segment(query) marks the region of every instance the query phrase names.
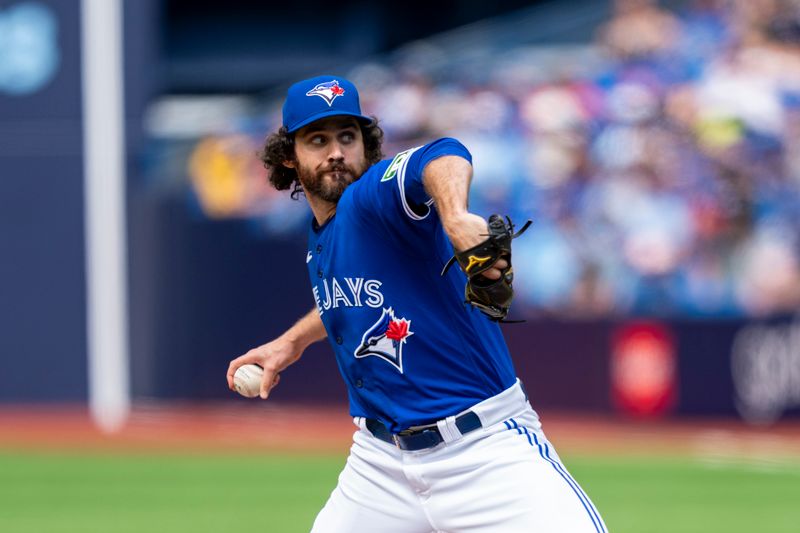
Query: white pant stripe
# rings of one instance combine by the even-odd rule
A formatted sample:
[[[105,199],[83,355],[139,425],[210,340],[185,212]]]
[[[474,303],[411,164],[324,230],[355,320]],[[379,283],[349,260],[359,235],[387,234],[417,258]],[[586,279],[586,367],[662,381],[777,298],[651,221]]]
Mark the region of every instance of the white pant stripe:
[[[519,425],[513,418],[508,421],[504,422],[509,430],[516,429],[518,434],[526,436],[529,443],[532,447],[538,448],[540,456],[546,461],[552,465],[554,469],[570,487],[576,495],[589,516],[598,533],[606,533],[603,523],[591,502],[574,479],[566,473],[562,465],[556,461],[549,457],[549,448],[546,453],[534,432],[529,433],[527,428]],[[545,449],[548,443],[544,443]],[[533,437],[533,442],[530,438]]]

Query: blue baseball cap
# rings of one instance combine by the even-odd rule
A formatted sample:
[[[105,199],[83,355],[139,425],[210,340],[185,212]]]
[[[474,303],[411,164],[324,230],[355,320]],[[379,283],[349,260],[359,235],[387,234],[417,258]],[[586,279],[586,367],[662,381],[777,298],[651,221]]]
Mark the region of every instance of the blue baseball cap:
[[[283,124],[290,134],[313,122],[326,117],[343,115],[355,117],[362,121],[371,122],[370,118],[362,115],[359,101],[359,97],[356,87],[349,81],[341,77],[326,75],[308,79],[295,83],[288,89],[286,98],[283,108]]]

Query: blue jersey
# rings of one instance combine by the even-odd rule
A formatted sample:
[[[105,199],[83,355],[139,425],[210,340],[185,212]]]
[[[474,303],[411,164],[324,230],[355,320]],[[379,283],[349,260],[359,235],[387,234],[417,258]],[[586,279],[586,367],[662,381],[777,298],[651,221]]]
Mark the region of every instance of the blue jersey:
[[[307,259],[314,297],[348,390],[351,415],[379,419],[393,432],[439,420],[457,413],[512,386],[516,379],[509,354],[499,326],[473,307],[464,304],[465,275],[456,267],[441,277],[442,268],[454,252],[422,183],[422,172],[426,164],[442,155],[457,155],[471,161],[467,148],[452,139],[442,139],[407,151],[370,167],[360,179],[347,187],[338,203],[335,216],[321,226],[312,220]]]

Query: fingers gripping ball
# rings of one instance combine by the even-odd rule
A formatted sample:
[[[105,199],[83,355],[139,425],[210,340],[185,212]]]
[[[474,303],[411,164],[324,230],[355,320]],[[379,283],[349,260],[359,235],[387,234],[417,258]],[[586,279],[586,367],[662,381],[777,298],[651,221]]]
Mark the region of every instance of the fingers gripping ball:
[[[465,300],[488,316],[492,321],[504,321],[508,313],[513,296],[513,271],[511,263],[511,241],[523,233],[531,223],[529,219],[518,232],[514,233],[514,225],[508,217],[504,220],[500,215],[494,214],[489,218],[487,239],[475,247],[456,253],[445,266],[442,272],[443,275],[454,262],[458,262],[468,279],[465,289]],[[501,277],[495,281],[482,274],[492,268],[499,259],[504,259],[508,265],[501,270]]]
[[[244,397],[253,398],[259,396],[261,384],[263,376],[263,371],[262,367],[256,364],[245,364],[238,368],[234,375],[234,387],[236,391]]]

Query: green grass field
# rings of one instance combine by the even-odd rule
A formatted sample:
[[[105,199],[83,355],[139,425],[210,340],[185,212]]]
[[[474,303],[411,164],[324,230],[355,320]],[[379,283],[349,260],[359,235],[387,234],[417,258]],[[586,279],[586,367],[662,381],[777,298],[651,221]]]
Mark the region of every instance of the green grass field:
[[[0,533],[140,533],[144,532],[193,533],[236,531],[282,533],[307,532],[316,513],[331,491],[344,461],[344,456],[270,456],[262,457],[189,454],[91,455],[0,452]],[[796,466],[762,469],[752,466],[731,464],[711,466],[679,458],[566,457],[565,462],[601,511],[611,533],[727,532],[794,533],[800,530],[800,468]]]

